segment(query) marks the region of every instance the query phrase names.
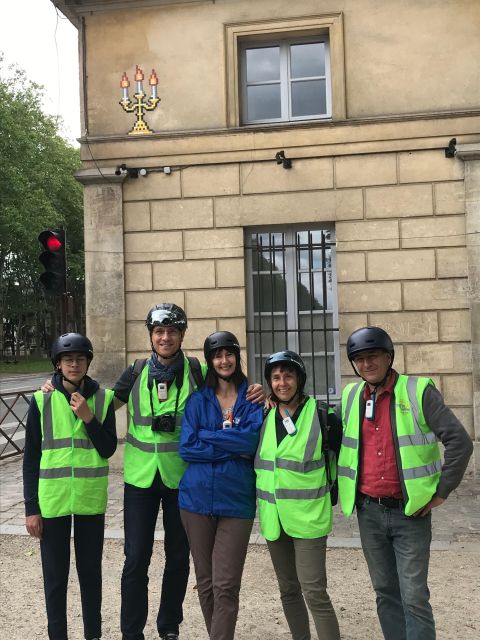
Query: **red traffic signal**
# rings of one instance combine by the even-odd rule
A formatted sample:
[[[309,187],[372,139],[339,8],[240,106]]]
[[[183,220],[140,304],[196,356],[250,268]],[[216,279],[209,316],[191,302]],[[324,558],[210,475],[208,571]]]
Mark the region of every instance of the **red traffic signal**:
[[[39,261],[44,265],[46,271],[40,275],[39,279],[47,292],[53,295],[63,295],[66,291],[66,251],[65,232],[62,228],[61,229],[45,230],[39,234],[38,239],[45,249],[39,257]]]

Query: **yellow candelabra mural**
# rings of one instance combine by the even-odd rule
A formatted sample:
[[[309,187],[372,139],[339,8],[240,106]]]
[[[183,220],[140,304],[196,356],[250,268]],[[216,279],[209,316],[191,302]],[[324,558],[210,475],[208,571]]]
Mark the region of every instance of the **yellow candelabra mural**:
[[[133,135],[153,133],[144,118],[145,112],[154,110],[160,100],[157,94],[158,76],[153,68],[149,79],[149,83],[151,90],[151,95],[147,98],[143,88],[144,73],[140,67],[136,65],[135,77],[136,89],[132,100],[129,96],[129,90],[130,82],[126,72],[123,73],[120,84],[122,91],[122,97],[119,103],[127,113],[135,113],[136,117],[136,121],[133,127],[128,133]]]

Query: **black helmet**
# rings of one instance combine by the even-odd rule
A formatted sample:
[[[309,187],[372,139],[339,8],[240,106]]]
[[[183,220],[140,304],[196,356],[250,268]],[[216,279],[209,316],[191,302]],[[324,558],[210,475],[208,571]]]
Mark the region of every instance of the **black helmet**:
[[[270,385],[271,372],[274,366],[283,364],[286,365],[291,366],[296,370],[299,375],[299,390],[302,391],[305,385],[306,379],[306,371],[304,363],[300,356],[292,351],[286,350],[271,354],[265,361],[264,374],[266,380]]]
[[[51,361],[55,367],[61,355],[67,353],[84,353],[87,357],[89,363],[93,359],[93,349],[91,341],[86,337],[78,333],[67,333],[58,337],[54,342],[51,349]]]
[[[226,331],[219,331],[213,333],[206,338],[204,344],[204,356],[207,361],[209,357],[214,350],[222,348],[229,349],[238,354],[240,353],[240,348],[239,341],[233,333]]]
[[[162,303],[154,306],[148,313],[145,323],[150,333],[151,333],[155,326],[173,326],[182,331],[187,328],[187,318],[183,309],[175,304],[171,303]]]
[[[392,358],[391,365],[393,364],[394,354],[394,346],[390,337],[386,331],[379,327],[364,327],[353,332],[349,337],[347,341],[347,356],[351,363],[357,354],[363,351],[379,349],[389,352]]]

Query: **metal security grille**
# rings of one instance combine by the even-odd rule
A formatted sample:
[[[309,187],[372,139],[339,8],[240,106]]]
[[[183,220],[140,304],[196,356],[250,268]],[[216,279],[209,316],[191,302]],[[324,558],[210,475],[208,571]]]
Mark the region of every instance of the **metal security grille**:
[[[271,353],[285,349],[290,349],[300,354],[305,363],[307,371],[307,393],[329,401],[338,399],[340,390],[340,373],[335,261],[335,235],[332,229],[299,229],[292,228],[279,231],[249,230],[246,240],[247,286],[247,331],[249,362],[249,379],[258,381],[262,380],[265,357]]]

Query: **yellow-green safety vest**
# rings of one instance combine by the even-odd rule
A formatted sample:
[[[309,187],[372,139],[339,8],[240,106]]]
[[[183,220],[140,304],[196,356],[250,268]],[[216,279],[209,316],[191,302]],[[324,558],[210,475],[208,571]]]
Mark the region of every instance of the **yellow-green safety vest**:
[[[148,362],[143,368],[140,374],[136,379],[130,393],[128,402],[129,422],[124,454],[124,476],[125,482],[141,488],[149,488],[158,469],[160,473],[162,481],[169,488],[176,489],[187,465],[178,454],[181,423],[187,399],[197,387],[187,357],[184,357],[184,369],[183,380],[178,398],[175,431],[170,433],[152,431],[152,405],[154,417],[166,414],[174,415],[178,388],[175,379],[169,387],[167,400],[159,402],[156,384],[152,385],[152,389],[148,389]],[[201,363],[202,372],[205,378],[206,365]]]
[[[277,446],[275,409],[270,410],[263,424],[255,462],[257,494],[262,535],[268,540],[273,541],[280,537],[281,528],[292,537],[308,539],[326,536],[331,531],[332,525],[332,509],[323,453],[321,428],[315,398],[308,398],[296,422],[296,435],[287,435]]]
[[[108,481],[108,460],[100,456],[89,437],[84,422],[74,414],[65,395],[57,390],[45,394],[38,390],[34,395],[40,414],[42,439],[38,492],[38,497],[41,515],[48,518],[74,514],[79,515],[93,515],[105,513],[107,503]],[[114,395],[112,390],[100,389],[85,401],[99,422],[103,423]]]
[[[427,503],[435,493],[441,472],[441,458],[437,438],[425,421],[422,404],[423,395],[427,387],[434,384],[430,378],[399,375],[393,390],[393,397],[395,409],[395,426],[394,443],[400,463],[399,473],[406,500],[405,515],[412,515]],[[351,515],[354,509],[358,475],[359,441],[361,430],[360,404],[366,382],[347,384],[342,394],[342,413],[343,433],[342,444],[338,464],[338,472],[339,494],[343,512],[347,517]]]

